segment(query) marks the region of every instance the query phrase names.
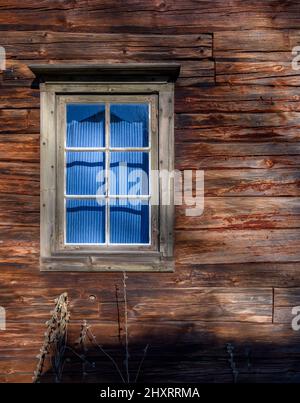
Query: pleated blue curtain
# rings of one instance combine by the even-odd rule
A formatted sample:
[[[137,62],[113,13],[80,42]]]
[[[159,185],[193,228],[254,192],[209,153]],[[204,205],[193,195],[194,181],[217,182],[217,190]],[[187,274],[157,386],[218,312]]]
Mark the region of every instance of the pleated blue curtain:
[[[68,199],[66,202],[67,217],[66,238],[68,243],[91,244],[100,244],[105,242],[105,202],[93,199],[84,199],[80,200],[76,199]]]
[[[93,151],[81,152],[70,151],[66,153],[66,162],[67,174],[66,189],[67,195],[95,195],[99,186],[97,179],[99,176],[99,172],[105,168],[105,153]]]
[[[105,125],[104,122],[88,122],[90,121],[83,122],[73,121],[67,125],[67,147],[104,147],[104,130]],[[102,132],[103,136],[99,136]]]
[[[66,143],[67,147],[104,147],[105,143],[105,105],[91,104],[69,104],[67,107],[67,134]]]
[[[111,201],[110,210],[110,239],[111,243],[124,243],[128,244],[141,243],[149,243],[149,208],[148,201],[121,199],[115,199]]]
[[[144,147],[146,134],[144,132],[144,124],[141,122],[132,122],[123,121],[119,122],[111,122],[111,147]]]
[[[130,244],[135,243],[149,243],[149,214],[150,210],[148,200],[121,199],[109,200],[110,212],[110,243]],[[79,200],[75,198],[66,200],[66,218],[67,224],[66,233],[67,243],[105,243],[106,213],[105,201],[92,199]],[[110,165],[115,181],[111,181],[110,194],[123,195],[133,194],[140,195],[148,195],[149,189],[148,177],[149,173],[149,153],[138,151],[110,151]],[[118,147],[135,148],[148,146],[148,106],[144,104],[140,105],[123,105],[111,105],[111,120],[110,131],[111,147]],[[105,153],[96,151],[66,151],[66,167],[67,171],[66,184],[66,195],[96,195],[99,184],[99,171],[105,169]],[[91,105],[81,105],[84,110],[79,110],[80,105],[71,105],[71,109],[67,119],[67,147],[105,147],[105,115],[103,106]],[[128,174],[133,173],[136,180],[131,184],[128,180]],[[118,169],[126,163],[126,169]]]
[[[148,195],[149,191],[149,156],[148,152],[130,151],[123,152],[110,152],[110,168],[111,172],[110,185],[110,194],[123,195]]]

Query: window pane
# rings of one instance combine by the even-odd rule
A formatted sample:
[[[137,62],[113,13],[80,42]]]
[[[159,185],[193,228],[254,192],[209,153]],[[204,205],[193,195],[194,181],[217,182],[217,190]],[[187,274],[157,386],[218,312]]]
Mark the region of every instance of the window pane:
[[[110,243],[125,243],[127,244],[142,243],[149,244],[149,204],[148,200],[118,199],[114,199],[110,201]]]
[[[105,157],[104,153],[91,151],[92,152],[67,152],[66,159],[66,189],[67,195],[87,195],[104,194],[104,179]]]
[[[67,142],[66,140],[67,147],[104,147],[105,143],[105,105],[85,104],[69,104],[67,107]]]
[[[72,199],[66,201],[66,243],[105,243],[105,202],[102,200],[80,200]]]
[[[148,104],[113,104],[110,108],[110,116],[111,138],[110,147],[148,147],[149,143],[149,137],[148,133],[149,129],[149,108]]]
[[[110,152],[110,195],[148,195],[149,181],[148,175],[149,175],[149,152],[139,152],[134,151],[130,152]]]

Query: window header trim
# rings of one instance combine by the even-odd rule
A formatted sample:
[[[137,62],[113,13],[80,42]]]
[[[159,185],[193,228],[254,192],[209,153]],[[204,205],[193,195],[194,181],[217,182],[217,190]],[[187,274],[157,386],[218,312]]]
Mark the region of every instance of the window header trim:
[[[140,83],[145,82],[174,83],[178,78],[180,71],[180,64],[172,63],[126,64],[120,63],[118,64],[43,64],[29,65],[30,70],[35,74],[37,83],[46,82],[44,83],[59,82],[90,82],[136,82]]]

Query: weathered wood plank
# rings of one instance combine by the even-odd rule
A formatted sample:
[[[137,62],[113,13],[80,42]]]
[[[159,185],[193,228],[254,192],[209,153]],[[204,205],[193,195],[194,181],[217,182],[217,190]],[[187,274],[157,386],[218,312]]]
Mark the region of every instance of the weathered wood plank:
[[[175,133],[176,142],[184,142],[219,141],[248,142],[275,142],[286,141],[297,142],[300,138],[300,128],[297,126],[292,126],[282,125],[284,126],[273,127],[275,126],[255,127],[223,126],[217,126],[209,128],[205,127],[206,128],[199,127],[194,129],[192,128],[176,128]]]
[[[189,265],[176,262],[175,273],[160,273],[154,276],[148,273],[135,273],[131,276],[128,272],[129,279],[127,283],[128,289],[148,289],[150,283],[152,287],[161,288],[172,288],[207,287],[250,287],[254,288],[271,287],[300,287],[300,262],[270,263],[261,262],[256,263],[238,264],[203,264],[199,262]],[[57,273],[39,273],[38,261],[32,262],[24,258],[22,263],[1,261],[0,280],[3,284],[9,284],[13,287],[22,290],[23,284],[30,284],[30,287],[40,289],[49,289],[57,288]],[[70,272],[67,276],[60,276],[60,287],[68,291],[70,283],[75,290],[86,290],[89,297],[94,294],[89,290],[96,288],[104,295],[111,295],[112,290],[122,292],[122,276],[118,273],[89,273],[87,277],[79,273]]]
[[[198,141],[200,142],[177,143],[175,151],[176,164],[176,168],[181,170],[188,169],[217,169],[240,168],[274,169],[281,168],[291,168],[294,166],[299,166],[299,161],[300,147],[298,143],[289,142],[276,143],[272,142],[258,143],[253,142],[249,143],[234,142],[230,143],[211,143]]]
[[[27,261],[28,265],[38,262],[39,254],[39,229],[36,227],[23,227],[20,232],[20,228],[14,226],[10,227],[6,227],[2,226],[0,234],[0,261],[6,263],[10,262],[15,263]]]
[[[289,86],[245,85],[231,85],[227,84],[218,84],[214,86],[208,86],[204,88],[193,86],[185,88],[177,86],[176,90],[175,105],[175,109],[177,113],[198,113],[213,112],[211,113],[222,112],[239,113],[246,112],[250,113],[285,112],[300,111],[299,98],[299,92],[297,87]]]
[[[38,196],[24,195],[15,195],[6,194],[4,195],[0,195],[0,226],[39,226],[39,216],[40,204]]]
[[[204,178],[205,178],[205,195],[208,196],[300,196],[300,189],[299,185],[300,175],[298,170],[294,169],[283,169],[267,170],[261,169],[225,170],[214,170],[206,170]]]
[[[15,31],[5,31],[2,35],[2,43],[6,50],[7,58],[19,58],[20,54],[22,59],[27,59],[31,60],[43,58],[53,60],[83,59],[87,60],[90,59],[115,60],[119,62],[126,60],[168,60],[195,59],[208,58],[212,56],[212,34],[184,35],[141,35],[137,34],[133,35],[82,33],[78,32],[74,33],[69,32],[67,36],[61,32],[57,32],[23,31],[22,33]],[[72,46],[68,46],[71,42]]]
[[[216,32],[214,36],[214,54],[217,58],[220,57],[224,58],[233,54],[236,52],[245,52],[243,53],[252,52],[287,52],[291,46],[295,46],[300,38],[300,30],[264,30],[257,29],[253,30],[239,30],[238,36],[236,30],[220,32]]]
[[[217,83],[234,85],[239,84],[243,85],[247,84],[256,85],[263,85],[294,86],[299,87],[299,77],[300,73],[292,68],[291,61],[293,57],[291,55],[291,60],[283,62],[274,61],[274,62],[269,61],[261,62],[216,62],[216,81]]]
[[[208,228],[247,229],[277,228],[300,227],[300,199],[295,197],[259,197],[255,198],[251,197],[228,197],[224,198],[214,197],[206,197],[204,212],[201,216],[192,217],[186,216],[186,210],[190,207],[186,205],[178,206],[176,210],[176,220],[175,229],[204,229]]]
[[[17,161],[19,162],[0,162],[0,193],[4,194],[6,193],[13,194],[32,195],[36,196],[39,195],[39,186],[40,182],[39,173],[39,164],[31,163],[24,163]]]
[[[272,288],[265,289],[211,288],[181,289],[179,298],[178,289],[165,289],[159,288],[150,290],[146,289],[135,290],[131,288],[128,292],[128,317],[130,321],[169,321],[221,321],[272,322]],[[18,290],[18,288],[3,284],[0,288],[1,293],[0,304],[7,309],[7,324],[29,320],[33,323],[38,323],[42,320],[46,320],[56,297],[62,293],[65,289],[57,288],[42,291],[38,288]],[[95,288],[81,291],[72,291],[68,292],[70,300],[70,308],[73,320],[87,320],[95,322],[101,321],[110,322],[116,322],[123,319],[123,295],[116,296],[115,288],[102,292]]]
[[[271,322],[272,318],[272,299],[271,290],[265,289],[263,292],[249,289],[239,290],[224,290],[209,288],[211,289],[181,290],[180,297],[177,291],[171,290],[164,290],[162,298],[160,293],[156,290],[153,292],[147,292],[139,293],[139,299],[132,292],[128,295],[129,307],[128,315],[130,321],[141,320],[150,321],[154,320],[163,321],[203,321],[224,322],[228,321],[265,322]]]
[[[29,61],[62,62],[80,62],[83,54],[88,62],[111,61],[179,60],[182,64],[181,76],[176,87],[176,164],[179,169],[205,169],[206,205],[202,217],[185,217],[184,206],[177,208],[176,225],[178,237],[175,273],[129,274],[128,287],[130,321],[130,341],[132,350],[141,352],[147,342],[151,343],[151,357],[145,364],[142,380],[219,381],[233,382],[225,343],[232,342],[236,348],[239,381],[299,381],[299,333],[291,330],[288,313],[292,304],[298,304],[298,292],[300,285],[299,228],[299,155],[300,123],[299,116],[298,71],[293,76],[290,68],[291,48],[299,43],[299,2],[247,1],[235,0],[228,5],[218,0],[213,2],[188,0],[165,4],[136,0],[130,6],[122,1],[112,7],[111,1],[58,1],[42,0],[38,3],[26,0],[21,5],[15,0],[0,5],[1,45],[5,46],[9,57],[0,90],[1,125],[0,146],[0,298],[8,307],[9,322],[13,316],[17,324],[9,323],[9,331],[0,335],[0,381],[31,381],[34,356],[40,347],[52,300],[61,290],[69,290],[75,326],[71,328],[71,341],[78,337],[79,321],[83,315],[94,323],[102,319],[116,320],[115,291],[122,295],[122,275],[109,273],[68,273],[57,280],[57,273],[39,273],[39,154],[38,146],[39,120],[39,92],[30,88],[32,76],[25,64]],[[120,329],[117,323],[96,325],[94,330],[100,343],[119,350]],[[240,322],[245,321],[270,321],[271,292],[267,288],[275,287],[274,324]],[[200,32],[213,32],[218,85],[214,87],[214,60],[210,60],[212,35]],[[65,379],[74,381],[80,365],[76,362],[70,365]],[[112,380],[113,372],[100,360],[103,365],[102,379]],[[99,374],[92,370],[87,380],[99,381]],[[293,290],[277,289],[292,286]],[[33,317],[34,327],[27,319]]]
[[[131,3],[128,13],[128,5],[122,3],[112,6],[111,1],[103,1],[100,7],[98,2],[93,2],[88,5],[84,2],[70,3],[63,7],[59,5],[56,9],[56,3],[33,7],[28,5],[19,10],[13,7],[2,8],[0,22],[3,30],[49,29],[61,31],[92,32],[116,32],[133,33],[138,32],[149,33],[154,32],[159,33],[172,32],[211,32],[237,29],[237,20],[244,30],[252,29],[299,28],[299,6],[297,2],[291,3],[275,3],[269,0],[262,3],[254,0],[246,4],[241,1],[235,1],[229,5],[220,1],[195,3],[194,1],[178,1],[174,3],[151,3],[139,0]]]
[[[31,84],[32,80],[28,81],[24,80],[12,80],[8,81],[0,81],[0,109],[12,109],[17,108],[21,109],[34,108],[39,108],[40,102],[39,91],[31,89]]]
[[[234,31],[216,32],[214,36],[214,55],[218,60],[223,59],[242,59],[266,61],[271,59],[279,61],[288,61],[291,57],[291,51],[293,47],[299,45],[300,35],[300,31],[296,29],[291,29],[275,30],[277,29],[265,30],[256,29],[254,30],[240,30],[238,34]]]
[[[216,33],[214,43],[214,54],[216,58],[216,83],[223,83],[238,84],[281,85],[299,86],[299,71],[293,70],[291,62],[293,58],[292,51],[293,47],[299,44],[300,32],[295,30],[271,31],[260,30],[250,31],[242,31],[236,38],[236,33],[232,32]]]
[[[39,110],[33,109],[0,109],[0,116],[1,122],[0,133],[15,133],[19,132],[24,133],[39,133]]]
[[[191,129],[200,128],[215,127],[238,126],[242,128],[252,127],[254,128],[267,127],[294,126],[299,126],[300,122],[300,113],[296,112],[283,112],[279,113],[219,113],[215,114],[211,113],[187,114],[178,114],[176,117],[176,128],[187,128]]]
[[[39,162],[40,156],[39,151],[40,147],[38,134],[28,134],[0,134],[0,161],[6,161],[10,162],[15,161]]]
[[[298,229],[283,229],[281,230],[236,230],[232,231],[228,230],[223,231],[211,230],[183,231],[178,231],[176,235],[177,247],[176,249],[177,261],[182,264],[197,264],[198,262],[210,264],[222,263],[273,262],[277,262],[300,261],[300,255],[299,249],[300,243],[300,235]]]
[[[202,264],[199,262],[195,264],[180,265],[179,263],[176,265],[177,271],[174,283],[180,286],[193,286],[197,285],[216,286],[236,286],[255,287],[259,288],[263,286],[282,287],[288,287],[299,286],[300,282],[300,262],[268,263],[264,262],[260,263],[252,263],[252,262],[233,264]]]

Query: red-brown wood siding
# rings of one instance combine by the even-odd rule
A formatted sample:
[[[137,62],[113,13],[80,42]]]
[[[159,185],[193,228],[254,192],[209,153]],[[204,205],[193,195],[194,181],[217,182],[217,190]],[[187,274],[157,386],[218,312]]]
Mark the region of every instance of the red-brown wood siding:
[[[176,270],[174,274],[156,274],[132,273],[128,275],[129,330],[131,355],[130,368],[135,372],[145,344],[151,345],[139,380],[150,381],[233,382],[233,376],[226,349],[227,342],[234,346],[239,382],[300,381],[300,333],[291,329],[291,307],[300,304],[300,105],[299,98],[300,72],[291,69],[292,47],[300,43],[300,2],[248,0],[250,1],[134,0],[121,2],[109,0],[29,1],[6,0],[0,3],[0,43],[7,51],[7,70],[0,75],[0,305],[7,309],[7,331],[0,331],[0,382],[30,382],[54,298],[66,290],[71,300],[70,344],[78,337],[81,320],[88,319],[99,342],[108,348],[113,356],[122,357],[120,342],[124,343],[124,326],[122,322],[122,275],[106,273],[39,273],[39,91],[31,89],[32,75],[26,65],[31,63],[146,62],[169,61],[182,63],[181,75],[176,85],[175,103],[176,119],[176,169],[205,169],[205,211],[202,217],[185,217],[183,206],[176,209]],[[91,349],[90,353],[100,364],[83,379],[79,362],[67,367],[64,380],[104,381],[118,379],[114,370],[103,356]]]

